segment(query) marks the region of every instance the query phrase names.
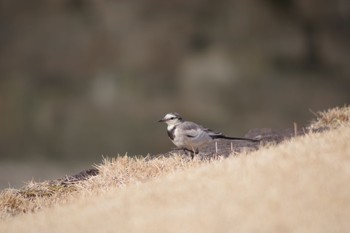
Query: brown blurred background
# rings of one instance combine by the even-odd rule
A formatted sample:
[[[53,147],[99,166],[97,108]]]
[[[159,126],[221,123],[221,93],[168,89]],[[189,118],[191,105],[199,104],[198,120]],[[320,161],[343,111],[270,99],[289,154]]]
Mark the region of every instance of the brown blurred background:
[[[58,178],[66,174],[74,173],[95,163],[101,162],[102,156],[131,155],[145,155],[163,152],[173,147],[166,135],[165,126],[156,122],[167,112],[178,111],[186,118],[233,136],[241,136],[250,129],[256,127],[286,128],[292,126],[293,122],[303,125],[314,117],[312,112],[350,103],[350,0],[230,0],[166,0],[131,1],[111,0],[0,0],[0,188],[21,186],[24,181]]]

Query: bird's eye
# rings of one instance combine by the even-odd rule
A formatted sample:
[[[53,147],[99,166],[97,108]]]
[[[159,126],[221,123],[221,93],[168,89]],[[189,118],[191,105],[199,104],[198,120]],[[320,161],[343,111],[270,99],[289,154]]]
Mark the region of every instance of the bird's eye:
[[[171,117],[170,119],[173,120],[171,119],[175,119],[175,117]]]

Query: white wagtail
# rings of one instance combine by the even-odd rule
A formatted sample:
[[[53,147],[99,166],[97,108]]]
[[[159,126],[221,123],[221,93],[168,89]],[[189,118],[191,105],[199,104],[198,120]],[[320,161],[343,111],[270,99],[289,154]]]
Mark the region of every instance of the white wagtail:
[[[241,140],[249,141],[253,142],[257,142],[260,140],[251,139],[247,138],[233,137],[228,137],[219,132],[215,132],[209,129],[190,121],[184,121],[181,116],[177,113],[168,113],[158,122],[165,122],[167,125],[167,132],[170,139],[179,149],[183,149],[188,150],[196,154],[199,152],[199,148],[204,145],[216,139]]]

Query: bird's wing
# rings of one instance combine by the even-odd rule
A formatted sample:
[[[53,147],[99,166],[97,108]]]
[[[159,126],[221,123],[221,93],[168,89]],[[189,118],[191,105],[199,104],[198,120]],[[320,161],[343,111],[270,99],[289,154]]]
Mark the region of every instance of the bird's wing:
[[[202,131],[203,133],[204,128],[202,126],[198,125],[197,124],[192,122],[186,121],[181,124],[181,130],[183,130],[184,134],[189,137],[197,137]]]
[[[218,132],[216,132],[208,128],[203,128],[203,130],[211,136],[219,136],[224,135],[222,133]]]

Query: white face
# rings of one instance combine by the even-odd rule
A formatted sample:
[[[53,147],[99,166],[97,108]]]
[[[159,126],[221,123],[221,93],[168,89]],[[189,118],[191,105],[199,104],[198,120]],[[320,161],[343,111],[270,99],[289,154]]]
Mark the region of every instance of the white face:
[[[181,122],[181,117],[177,114],[169,113],[165,115],[164,118],[159,121],[164,122],[169,125],[175,125]]]

